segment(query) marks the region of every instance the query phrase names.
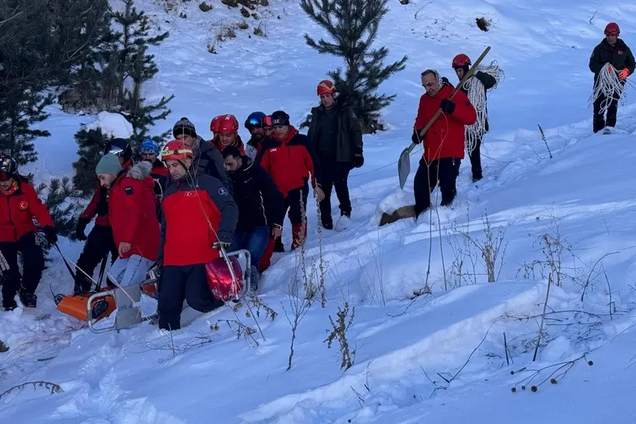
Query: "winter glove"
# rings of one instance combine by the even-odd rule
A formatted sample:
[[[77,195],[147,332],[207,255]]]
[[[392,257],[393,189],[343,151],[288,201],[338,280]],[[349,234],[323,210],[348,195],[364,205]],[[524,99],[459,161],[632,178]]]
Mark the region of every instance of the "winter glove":
[[[85,231],[86,227],[90,221],[86,219],[82,218],[79,218],[77,223],[76,230],[76,237],[79,241],[83,241],[87,240],[87,238],[85,234]]]
[[[414,129],[411,140],[413,144],[417,144],[421,143],[421,141],[419,135],[419,131],[416,129]]]
[[[364,158],[362,154],[355,154],[354,159],[354,166],[357,168],[359,168],[363,166],[364,162]]]
[[[55,244],[58,240],[57,233],[56,235],[56,230],[51,226],[45,226],[43,229],[47,242],[51,245]]]
[[[226,251],[230,248],[231,244],[231,243],[223,241],[218,241],[214,243],[213,243],[212,247],[220,251],[222,247]]]
[[[442,111],[450,115],[454,112],[456,104],[451,101],[452,100],[446,99],[442,99],[440,105],[440,109],[441,107]]]
[[[621,81],[625,81],[630,74],[629,70],[626,68],[623,69],[623,70],[619,72],[619,78]]]

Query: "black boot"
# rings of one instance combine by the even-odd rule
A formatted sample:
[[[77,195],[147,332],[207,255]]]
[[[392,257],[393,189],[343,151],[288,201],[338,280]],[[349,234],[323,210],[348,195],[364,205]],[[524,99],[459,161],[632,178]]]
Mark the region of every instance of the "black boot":
[[[22,302],[25,307],[32,308],[36,308],[37,306],[37,296],[34,294],[26,292],[21,290],[19,294],[20,300]]]

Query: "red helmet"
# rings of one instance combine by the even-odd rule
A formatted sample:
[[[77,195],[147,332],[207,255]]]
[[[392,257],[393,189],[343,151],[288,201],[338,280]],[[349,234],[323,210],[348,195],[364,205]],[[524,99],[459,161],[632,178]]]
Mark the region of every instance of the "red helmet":
[[[272,127],[272,122],[271,115],[269,115],[264,118],[263,119],[263,126],[266,128]]]
[[[239,124],[237,119],[234,115],[229,114],[220,116],[218,126],[218,133],[237,133],[239,129]]]
[[[328,80],[323,80],[318,84],[317,89],[317,95],[320,96],[324,94],[332,94],[332,95],[337,91],[333,82]]]
[[[181,161],[188,157],[192,159],[194,158],[193,152],[187,144],[180,140],[173,140],[165,145],[162,151],[161,157],[162,161],[172,160],[176,160]]]
[[[225,301],[228,301],[237,298],[240,293],[243,289],[243,272],[240,264],[237,258],[233,256],[229,258],[235,278],[233,279],[226,261],[220,257],[212,260],[205,265],[208,284],[211,291],[215,298]]]
[[[220,132],[219,131],[219,126],[222,115],[218,115],[220,116],[216,116],[211,120],[210,127],[211,132],[216,133]]]
[[[606,35],[619,35],[620,33],[620,29],[617,23],[613,22],[609,22],[605,28],[604,33]]]
[[[452,68],[463,67],[467,65],[471,65],[472,63],[470,59],[467,55],[463,54],[458,54],[453,58],[452,63]]]

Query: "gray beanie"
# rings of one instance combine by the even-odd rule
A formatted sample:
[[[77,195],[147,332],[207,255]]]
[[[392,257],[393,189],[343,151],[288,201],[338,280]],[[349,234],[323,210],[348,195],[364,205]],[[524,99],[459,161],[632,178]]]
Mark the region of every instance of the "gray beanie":
[[[173,134],[176,139],[181,135],[187,135],[193,138],[197,138],[196,130],[194,125],[187,117],[183,117],[178,121],[176,122],[173,128]]]
[[[117,174],[122,171],[122,168],[119,159],[116,155],[109,153],[102,157],[97,165],[95,170],[96,174]]]

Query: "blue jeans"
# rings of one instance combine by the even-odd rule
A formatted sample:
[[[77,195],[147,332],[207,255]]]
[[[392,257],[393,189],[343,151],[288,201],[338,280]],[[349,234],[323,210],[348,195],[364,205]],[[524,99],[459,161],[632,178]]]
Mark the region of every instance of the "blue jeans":
[[[261,226],[250,232],[235,232],[232,244],[229,250],[231,252],[242,249],[245,249],[249,251],[251,256],[251,264],[257,268],[260,260],[267,246],[269,239],[270,230],[268,226]]]

